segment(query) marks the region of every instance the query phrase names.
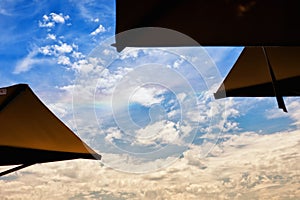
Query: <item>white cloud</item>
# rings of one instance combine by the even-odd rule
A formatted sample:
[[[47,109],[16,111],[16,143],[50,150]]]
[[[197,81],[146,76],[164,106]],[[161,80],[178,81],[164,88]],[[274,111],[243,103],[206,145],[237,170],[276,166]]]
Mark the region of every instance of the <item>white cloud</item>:
[[[17,62],[14,72],[16,74],[30,70],[33,66],[42,63],[49,62],[53,62],[53,59],[47,58],[42,58],[38,57],[38,55],[51,56],[57,60],[55,61],[59,64],[71,66],[73,64],[70,58],[70,56],[74,55],[78,57],[82,54],[80,52],[74,51],[73,46],[75,45],[71,45],[59,41],[58,44],[50,45],[43,46],[38,48],[36,47],[35,46],[34,50],[30,51],[26,57]],[[56,36],[52,34],[48,34],[47,38],[51,39],[55,39],[57,37]],[[74,53],[71,55],[66,56],[68,55],[66,54],[71,54],[69,53]]]
[[[273,120],[271,119],[287,118],[292,119],[290,120],[295,121],[291,124],[297,126],[295,127],[300,127],[300,115],[298,111],[300,110],[300,108],[299,97],[287,97],[285,98],[285,102],[288,112],[286,113],[282,111],[282,110],[275,106],[273,108],[269,109],[266,110],[265,115],[266,119]]]
[[[90,35],[95,36],[99,34],[100,33],[104,33],[106,30],[104,26],[100,24],[98,27],[99,28],[96,28],[92,33],[91,31]]]
[[[52,34],[47,34],[47,39],[56,40],[56,35]]]
[[[137,103],[138,103],[146,107],[149,107],[154,104],[160,104],[164,99],[164,97],[163,96],[159,96],[166,92],[166,90],[161,88],[158,88],[153,86],[151,87],[140,87],[134,91],[134,93],[130,98],[130,102]]]
[[[57,62],[59,64],[70,66],[72,64],[69,58],[70,57],[64,56],[59,56]]]
[[[55,23],[51,21],[48,21],[48,17],[44,15],[43,18],[43,22],[39,21],[39,27],[42,27],[51,28],[55,26]]]
[[[68,20],[70,19],[69,15],[63,15],[62,13],[58,14],[54,13],[50,13],[49,15],[43,15],[43,20],[41,21],[39,21],[39,27],[49,28],[53,28],[56,24],[63,24]]]
[[[111,128],[110,128],[105,131],[107,134],[105,138],[106,141],[112,143],[114,139],[121,139],[122,137],[121,131],[118,129],[113,127]]]
[[[99,22],[99,18],[92,18],[91,21],[93,22],[97,22],[95,23]]]
[[[75,51],[72,52],[72,57],[76,59],[80,59],[84,58],[84,56],[81,52]]]
[[[0,186],[1,194],[4,198],[19,199],[53,199],[54,195],[56,199],[79,198],[91,198],[96,196],[105,198],[109,197],[123,199],[196,199],[243,199],[292,198],[299,196],[297,185],[299,181],[299,131],[293,132],[277,133],[270,135],[261,135],[254,133],[242,133],[238,135],[223,135],[224,142],[214,148],[209,157],[201,158],[201,153],[205,147],[190,144],[190,150],[184,152],[183,157],[171,165],[153,173],[139,174],[122,173],[102,166],[96,161],[79,160],[36,165],[11,175],[6,179],[0,179]],[[119,69],[115,74],[94,64],[98,62],[82,59],[72,65],[73,69],[81,73],[77,85],[69,85],[62,88],[70,92],[77,89],[82,90],[78,94],[83,98],[94,94],[95,84],[87,79],[99,78],[98,74],[103,72],[103,83],[106,88],[113,87],[128,71]],[[177,125],[172,122],[160,122],[137,132],[141,144],[149,144],[149,133],[153,134],[157,140],[173,143],[178,137]],[[130,168],[134,171],[141,161],[130,162],[133,158],[127,155],[116,154],[111,156],[103,153],[104,159],[113,159],[118,164],[123,164]],[[202,112],[200,116],[195,113],[191,112],[190,117],[205,121],[207,116],[211,117],[225,110],[221,105],[209,113]],[[240,115],[240,111],[236,109],[235,104],[232,99],[228,104],[227,110],[221,118],[236,117]],[[65,54],[70,53],[67,46],[56,49],[56,47],[42,49],[46,56],[50,52]],[[112,128],[106,136],[106,140],[111,142],[115,138],[119,140],[122,136],[118,130]],[[291,101],[288,106],[294,120],[300,116],[295,112],[299,107],[298,101]],[[54,104],[52,109],[60,116],[66,116],[66,111],[62,105]],[[150,169],[154,166],[161,166],[165,159],[150,161],[144,170]],[[231,121],[224,125],[233,130],[238,126],[235,121]],[[155,91],[141,91],[145,93],[149,93],[151,98],[156,95]],[[138,101],[150,105],[148,100],[138,97]],[[189,96],[180,92],[179,99],[185,99]],[[29,60],[34,58],[36,54],[32,52],[32,55],[28,55]],[[88,117],[83,123],[90,122]],[[100,71],[95,71],[96,65]]]
[[[61,23],[62,24],[66,22],[64,21],[69,19],[69,16],[68,15],[64,16],[62,13],[58,14],[54,13],[50,13],[50,15],[53,21],[57,23]]]
[[[34,64],[38,63],[38,60],[34,59],[34,56],[36,56],[36,51],[31,51],[25,58],[18,62],[15,68],[14,73],[17,74],[22,73],[20,72],[25,72],[29,70],[33,67]]]
[[[64,53],[68,53],[72,52],[73,49],[71,45],[69,45],[66,43],[61,43],[60,45],[56,45],[52,46],[54,51],[55,51],[60,54]]]
[[[73,50],[73,49],[72,45],[66,44],[68,43],[59,42],[59,44],[49,45],[44,46],[39,48],[39,52],[43,54],[44,55],[53,56],[57,56],[57,57],[62,55],[65,54],[71,53]]]
[[[71,58],[75,59],[79,58],[82,54],[81,53],[74,50],[75,49],[72,49],[77,47],[74,45],[70,45],[66,43],[59,41],[58,44],[50,45],[43,46],[38,49],[38,53],[42,54],[45,56],[51,56],[56,59],[57,64],[59,64],[67,66],[72,66],[73,64],[73,60],[72,62]],[[48,33],[48,38],[55,39],[55,35],[49,34]]]
[[[51,104],[47,104],[47,107],[60,118],[62,118],[66,116],[68,114],[69,110],[67,110],[66,105],[63,103],[49,103]]]
[[[102,67],[103,72],[102,70],[101,73],[98,74],[97,89],[100,93],[105,95],[110,94],[112,94],[115,88],[125,75],[133,69],[129,68],[120,68],[117,70],[112,72],[107,69],[103,69]],[[126,94],[126,91],[124,91],[124,94]]]
[[[15,74],[17,74],[29,71],[30,69],[36,65],[47,62],[50,62],[50,60],[46,59],[36,58],[37,54],[38,54],[38,50],[34,50],[30,52],[29,53],[25,58],[24,58],[17,62],[16,66],[13,72]]]
[[[48,46],[40,47],[39,49],[40,53],[42,53],[44,55],[53,55],[54,52],[53,51],[51,46],[47,45]]]
[[[287,104],[288,109],[288,113],[287,114],[294,122],[293,124],[297,126],[299,129],[300,125],[300,112],[299,114],[300,106],[299,97],[290,97],[288,100],[288,106]],[[285,115],[284,113],[283,115]]]
[[[50,20],[48,16],[47,15],[43,15],[43,20],[45,21],[49,21]]]
[[[102,65],[96,62],[99,62],[95,59],[91,58],[86,58],[88,59],[83,58],[73,63],[72,68],[74,71],[78,72],[78,77],[76,78],[83,79],[89,78],[87,77],[90,76],[90,78],[100,76],[103,70],[104,70],[103,66],[100,66]],[[85,80],[87,84],[88,84],[88,80]],[[99,78],[100,80],[100,77]]]
[[[185,60],[181,58],[181,59],[176,60],[173,65],[173,68],[177,69],[183,64]]]
[[[201,159],[198,155],[201,150],[198,146],[191,146],[190,150],[184,152],[183,157],[171,165],[153,173],[137,174],[119,172],[102,165],[98,161],[80,160],[68,161],[36,165],[24,169],[16,173],[0,179],[1,196],[10,199],[54,199],[88,198],[97,197],[97,198],[128,199],[200,199],[247,199],[297,199],[299,195],[298,185],[299,177],[299,131],[284,133],[278,133],[270,135],[260,135],[253,133],[246,133],[234,136],[226,135],[227,141],[223,143],[220,149],[215,148],[212,156]],[[121,156],[113,158],[122,164],[126,157]],[[149,165],[159,165],[158,161]],[[104,154],[106,159],[110,156]]]
[[[180,133],[180,129],[179,125],[174,123],[174,122],[162,120],[149,125],[136,131],[136,138],[135,143],[137,144],[148,145],[162,143],[173,144],[177,144],[179,143]]]
[[[158,145],[170,144],[175,145],[180,145],[180,148],[185,146],[189,139],[191,134],[195,133],[195,125],[199,122],[206,127],[200,130],[207,134],[204,136],[210,140],[215,139],[219,136],[219,132],[214,131],[218,128],[220,132],[224,127],[225,117],[238,114],[232,107],[227,114],[222,115],[225,109],[222,103],[216,105],[216,109],[210,110],[214,105],[207,106],[208,96],[212,94],[203,95],[203,104],[199,111],[196,99],[196,94],[186,93],[187,86],[176,93],[177,100],[182,103],[183,109],[172,113],[168,116],[174,118],[161,121],[170,113],[161,113],[166,115],[161,118],[162,115],[152,117],[151,113],[149,113],[151,120],[157,117],[159,121],[151,121],[150,125],[143,127],[137,131],[139,125],[133,123],[130,115],[126,115],[129,104],[133,102],[149,107],[153,105],[160,104],[165,100],[163,95],[166,91],[165,88],[182,87],[184,79],[174,81],[174,70],[167,71],[163,71],[158,67],[153,70],[153,65],[143,65],[147,60],[141,62],[142,67],[134,68],[133,64],[126,59],[122,54],[120,58],[125,64],[120,67],[118,65],[106,69],[102,67],[97,71],[96,66],[102,66],[93,64],[99,61],[91,62],[84,59],[74,63],[73,68],[78,73],[76,85],[75,104],[79,103],[89,109],[88,105],[94,108],[93,113],[89,113],[90,117],[84,114],[80,114],[82,125],[91,123],[92,116],[95,116],[95,110],[100,112],[101,119],[103,114],[102,109],[108,112],[107,117],[107,121],[113,117],[118,126],[124,133],[116,132],[107,134],[105,140],[111,142],[115,138],[132,148],[143,146]],[[131,49],[124,55],[128,56],[128,60],[131,61],[139,55],[143,56],[146,52],[137,53],[139,52]],[[228,121],[226,125],[226,130],[235,130],[239,124]],[[177,123],[182,114],[185,126],[179,126]],[[130,134],[134,133],[134,137],[125,138],[126,133]],[[220,117],[212,122],[215,124],[211,124],[210,119],[216,116]],[[100,124],[103,128],[105,133],[107,128],[105,124]],[[81,127],[83,132],[87,132],[84,127]],[[161,83],[162,86],[158,86],[154,83]],[[113,116],[110,116],[113,107]],[[173,72],[168,76],[167,72]],[[217,119],[222,118],[220,123]],[[160,108],[166,112],[165,108]],[[109,123],[108,127],[113,126]],[[112,150],[104,149],[109,152]],[[101,54],[104,51],[100,49]],[[98,110],[98,104],[101,109]],[[217,128],[211,128],[210,125]],[[164,57],[166,63],[167,58]],[[174,90],[170,89],[171,93]],[[143,70],[147,70],[147,73]]]

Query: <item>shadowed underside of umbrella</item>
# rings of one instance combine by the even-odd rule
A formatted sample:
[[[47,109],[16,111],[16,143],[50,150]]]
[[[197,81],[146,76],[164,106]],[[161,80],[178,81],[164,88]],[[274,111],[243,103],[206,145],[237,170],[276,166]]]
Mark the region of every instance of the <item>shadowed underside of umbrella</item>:
[[[216,99],[227,97],[276,97],[278,102],[279,107],[286,111],[282,97],[285,96],[300,96],[300,47],[245,47],[238,59],[225,79],[222,85],[215,94]]]
[[[117,50],[120,51],[127,47],[160,47],[165,46],[169,47],[184,46],[247,46],[220,88],[215,95],[216,98],[220,98],[232,96],[249,97],[270,97],[275,96],[277,100],[279,108],[287,112],[282,96],[300,96],[300,67],[298,66],[300,55],[299,47],[300,45],[300,23],[299,0],[280,1],[274,0],[265,0],[263,1],[253,0],[166,0],[162,1],[158,0],[144,1],[136,0],[116,0],[116,44]],[[175,30],[188,36],[194,40],[184,40],[177,37],[170,37],[161,34],[168,32],[157,29],[147,29],[143,27],[158,27]]]
[[[46,107],[26,84],[20,84],[4,88],[0,88],[0,119],[1,123],[0,132],[0,165],[17,165],[22,164],[26,166],[31,164],[82,158],[89,159],[99,159],[102,157],[99,155],[83,142]]]
[[[118,34],[128,30],[145,27],[160,27],[174,30],[189,36],[203,46],[282,46],[291,45],[295,46],[300,44],[300,36],[299,22],[300,14],[299,10],[300,2],[297,0],[281,1],[275,0],[265,0],[261,1],[255,0],[165,0],[151,0],[147,1],[133,0],[116,0],[116,46],[120,52],[124,47],[182,46],[193,46],[196,44],[178,40],[175,37],[173,41],[163,41],[153,33],[142,33],[147,37],[141,37],[141,35],[132,35],[132,39],[128,39],[127,35]]]

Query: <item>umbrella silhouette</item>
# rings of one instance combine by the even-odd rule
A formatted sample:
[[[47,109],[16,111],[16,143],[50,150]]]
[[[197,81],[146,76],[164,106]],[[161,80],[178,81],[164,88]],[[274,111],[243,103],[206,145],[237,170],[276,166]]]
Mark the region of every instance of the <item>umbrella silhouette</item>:
[[[279,109],[280,107],[283,111],[287,112],[287,110],[283,100],[283,96],[300,96],[300,69],[299,65],[300,61],[300,47],[245,47],[238,59],[225,79],[221,86],[215,94],[215,98],[234,97],[270,97],[275,96],[277,100]]]
[[[1,123],[0,132],[0,165],[19,165],[19,166],[0,173],[1,176],[34,164],[82,158],[87,159],[99,159],[102,157],[84,143],[41,102],[27,84],[19,84],[0,89],[0,119]]]
[[[208,46],[246,46],[237,62],[225,80],[222,87],[216,92],[215,97],[218,98],[231,96],[254,97],[260,97],[275,96],[279,106],[283,111],[287,112],[282,96],[299,96],[299,87],[300,83],[299,70],[297,66],[299,62],[300,52],[298,47],[300,43],[300,19],[300,12],[298,11],[300,4],[298,0],[281,1],[267,0],[262,1],[252,0],[213,0],[209,1],[205,0],[166,0],[162,1],[156,0],[147,1],[131,0],[124,1],[120,0],[116,0],[116,44],[114,44],[119,52],[128,47],[162,47],[193,46],[197,45]],[[144,27],[160,27],[177,31],[186,35],[198,42],[198,44],[189,40],[181,40],[177,37],[168,37],[159,33],[155,33],[155,29],[144,29],[144,31],[132,31],[131,35],[119,33],[133,29],[143,28]]]
[[[116,0],[116,46],[120,52],[124,47],[180,46],[189,46],[194,44],[188,43],[184,43],[175,37],[171,44],[169,40],[161,41],[157,35],[144,33],[148,37],[141,37],[141,35],[133,35],[133,40],[118,34],[128,30],[145,27],[159,27],[174,30],[189,36],[203,46],[295,46],[300,44],[300,28],[300,14],[299,10],[300,4],[298,0],[281,1],[277,0],[265,0],[261,1],[255,0],[165,0],[152,0],[148,1],[132,0]]]

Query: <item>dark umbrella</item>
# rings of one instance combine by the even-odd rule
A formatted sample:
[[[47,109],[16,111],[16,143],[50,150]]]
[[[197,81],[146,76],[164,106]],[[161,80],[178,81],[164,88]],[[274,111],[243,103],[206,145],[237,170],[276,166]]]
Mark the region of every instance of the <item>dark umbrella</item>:
[[[133,40],[118,34],[128,30],[145,27],[160,27],[174,30],[184,34],[195,40],[202,46],[273,46],[300,45],[300,19],[300,2],[297,0],[289,0],[285,1],[281,0],[187,0],[150,0],[146,1],[136,0],[116,0],[116,45],[119,51],[126,47],[141,47],[164,46],[188,46],[195,45],[188,42],[184,44],[175,38],[172,42],[168,41],[161,41],[159,35],[143,33],[147,36],[141,40],[141,35],[133,35]]]
[[[280,108],[287,112],[282,96],[300,96],[300,69],[299,65],[300,61],[300,47],[245,47],[238,59],[225,79],[222,85],[215,94],[215,98],[234,97],[270,97],[275,96],[277,100],[279,108]]]
[[[33,92],[27,84],[19,84],[8,87],[0,88],[0,120],[1,124],[0,131],[0,165],[21,165],[17,167],[0,173],[0,176],[37,163],[41,163],[66,160],[81,158],[88,159],[99,159],[102,157],[99,155],[83,142],[44,105]]]
[[[282,96],[299,96],[299,87],[300,83],[299,70],[300,68],[296,66],[300,56],[299,48],[300,42],[300,11],[300,0],[289,0],[285,1],[279,0],[162,0],[152,0],[148,1],[132,0],[116,0],[116,44],[117,50],[120,51],[127,47],[134,47],[193,46],[197,45],[208,46],[247,46],[237,62],[224,82],[225,88],[221,87],[215,95],[217,98],[224,97],[221,93],[231,96],[257,97],[264,96],[276,96],[280,108],[287,112]],[[126,34],[128,30],[143,28],[144,27],[160,27],[175,30],[188,36],[194,40],[182,40],[177,37],[169,37],[164,35],[168,31],[159,32],[155,32],[156,29],[143,29],[139,31],[131,31]],[[254,48],[247,48],[252,45]]]

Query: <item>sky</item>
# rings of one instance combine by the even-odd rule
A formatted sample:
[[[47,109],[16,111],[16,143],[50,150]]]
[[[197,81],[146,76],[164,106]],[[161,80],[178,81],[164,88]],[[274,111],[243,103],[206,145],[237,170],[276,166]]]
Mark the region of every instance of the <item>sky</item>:
[[[102,161],[86,160],[75,160],[38,164],[0,178],[0,199],[196,199],[300,199],[299,183],[300,179],[299,155],[300,133],[300,108],[299,97],[285,97],[288,114],[278,109],[275,98],[228,98],[215,100],[213,96],[244,47],[205,47],[163,48],[126,48],[119,54],[113,46],[115,30],[115,2],[111,0],[55,0],[51,1],[37,0],[0,0],[0,87],[21,83],[27,83],[47,107],[85,142],[102,156]],[[1,170],[10,168],[2,165]]]

